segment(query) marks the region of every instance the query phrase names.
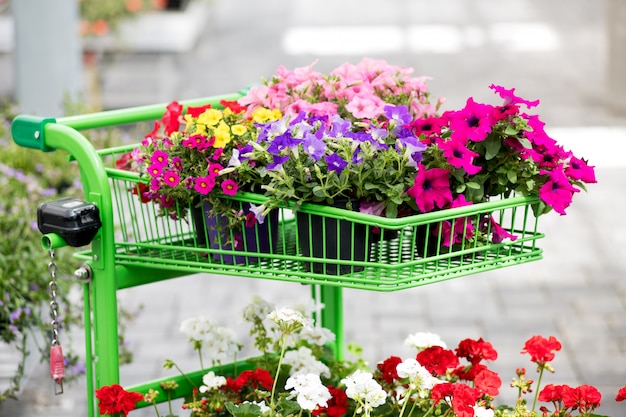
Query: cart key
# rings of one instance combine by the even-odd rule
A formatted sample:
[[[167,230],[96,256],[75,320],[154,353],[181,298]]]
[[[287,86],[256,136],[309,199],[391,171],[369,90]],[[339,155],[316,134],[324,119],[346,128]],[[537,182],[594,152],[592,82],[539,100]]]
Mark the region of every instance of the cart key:
[[[63,379],[65,375],[64,368],[64,359],[61,346],[57,344],[50,347],[50,374],[51,378],[55,381],[55,394],[58,395],[63,393]]]

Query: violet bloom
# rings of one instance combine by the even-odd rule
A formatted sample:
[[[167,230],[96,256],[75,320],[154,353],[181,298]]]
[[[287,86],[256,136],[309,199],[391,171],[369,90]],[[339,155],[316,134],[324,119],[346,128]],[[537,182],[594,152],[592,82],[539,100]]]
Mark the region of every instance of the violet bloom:
[[[278,155],[273,155],[273,162],[267,165],[267,170],[272,171],[280,170],[282,168],[282,164],[289,160],[289,155],[282,156]]]
[[[325,142],[314,134],[308,133],[305,137],[303,142],[303,146],[304,150],[313,160],[318,161],[321,159],[325,152],[326,146]]]
[[[348,164],[346,161],[336,154],[332,154],[330,155],[325,157],[325,160],[328,166],[328,170],[336,172],[339,175]]]
[[[343,136],[350,131],[352,126],[350,120],[344,119],[337,115],[333,115],[331,122],[331,129],[332,135],[330,134],[328,135],[332,137]]]
[[[381,216],[384,210],[385,206],[385,202],[381,201],[376,201],[372,202],[361,202],[359,205],[359,212],[372,215]]]
[[[398,140],[396,144],[396,150],[401,153],[403,147],[410,158],[407,163],[409,166],[417,168],[418,164],[422,161],[422,152],[427,149],[427,146],[420,141],[416,137],[413,136],[404,138]]]
[[[286,132],[274,138],[267,150],[270,154],[277,155],[281,153],[285,149],[297,146],[298,144],[302,142],[303,139],[293,138],[291,132]]]
[[[266,216],[263,214],[265,209],[266,208],[262,205],[257,206],[251,203],[249,205],[249,212],[253,214],[259,224],[263,224]]]
[[[408,111],[408,107],[404,106],[385,105],[384,109],[385,115],[389,120],[389,124],[393,132],[397,134],[398,130],[409,124],[412,120],[412,118]]]

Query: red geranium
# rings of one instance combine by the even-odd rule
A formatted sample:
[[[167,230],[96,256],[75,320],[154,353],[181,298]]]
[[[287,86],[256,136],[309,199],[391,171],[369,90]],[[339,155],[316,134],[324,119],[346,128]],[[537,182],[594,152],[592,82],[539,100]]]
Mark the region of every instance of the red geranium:
[[[526,341],[524,348],[521,353],[528,353],[531,357],[531,361],[536,363],[541,366],[553,360],[555,356],[555,351],[561,350],[561,343],[553,336],[551,336],[547,339],[539,335],[535,335]]]
[[[327,407],[319,407],[312,411],[312,416],[317,416],[325,414],[329,417],[339,417],[347,413],[348,403],[348,398],[346,394],[342,389],[330,385],[327,387],[331,395],[331,399],[327,401]]]
[[[626,386],[623,386],[625,387],[620,388],[616,396],[615,400],[619,402],[626,400]]]
[[[380,377],[389,384],[392,384],[395,380],[399,380],[400,378],[397,373],[397,365],[402,363],[402,359],[397,356],[391,356],[382,362],[377,364],[377,368],[380,373]]]
[[[456,353],[459,358],[466,358],[472,365],[476,365],[483,360],[497,360],[497,352],[490,343],[485,341],[481,338],[475,340],[467,338],[461,341],[456,349]]]
[[[264,369],[257,368],[255,371],[249,370],[243,371],[235,380],[235,386],[240,390],[244,387],[249,386],[253,389],[257,389],[258,387],[262,387],[267,390],[272,390],[273,384],[273,379],[268,371]]]
[[[474,381],[475,387],[484,393],[493,397],[497,396],[502,383],[501,379],[497,373],[485,368],[476,374]]]
[[[96,391],[96,397],[99,401],[99,410],[101,415],[112,415],[121,414],[125,416],[131,411],[135,409],[137,403],[143,399],[142,395],[136,392],[131,392],[124,390],[124,388],[117,384],[111,384],[113,385],[103,387],[97,390]]]
[[[458,358],[452,350],[445,349],[440,346],[431,346],[419,352],[416,357],[416,360],[430,372],[435,375],[445,375],[448,369],[454,368],[460,364]]]

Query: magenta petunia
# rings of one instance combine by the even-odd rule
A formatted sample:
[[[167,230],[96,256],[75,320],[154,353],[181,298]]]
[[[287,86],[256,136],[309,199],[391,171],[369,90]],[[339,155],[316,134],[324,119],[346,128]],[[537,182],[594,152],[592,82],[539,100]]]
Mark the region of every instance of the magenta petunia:
[[[473,165],[474,158],[479,156],[479,154],[468,149],[463,142],[456,140],[450,140],[446,141],[439,141],[439,147],[443,150],[443,154],[449,164],[456,168],[462,168],[470,175],[476,175],[482,168],[479,166]]]
[[[440,209],[453,200],[452,193],[450,189],[449,175],[449,171],[442,168],[433,168],[428,171],[424,165],[419,164],[417,174],[413,186],[407,190],[408,195],[414,198],[419,209],[423,212],[429,212],[433,210],[436,205]]]
[[[595,175],[594,167],[588,165],[586,161],[582,159],[579,159],[571,155],[568,166],[565,169],[565,173],[569,178],[582,181],[586,183],[596,183],[597,181]]]
[[[489,88],[493,90],[498,94],[505,100],[505,104],[516,104],[520,103],[525,105],[529,108],[536,107],[540,102],[539,100],[529,101],[517,96],[514,94],[515,88],[507,89],[503,87],[492,84]]]
[[[194,190],[200,194],[205,195],[211,192],[215,185],[215,177],[211,175],[206,175],[208,176],[199,177],[195,179],[194,186]]]
[[[475,142],[479,142],[485,140],[492,129],[495,122],[491,116],[493,109],[492,105],[476,103],[471,96],[468,99],[464,108],[457,111],[452,111],[444,113],[444,117],[448,118],[452,138],[463,140],[470,140]]]
[[[234,180],[230,179],[227,179],[222,182],[221,187],[224,194],[228,196],[235,196],[238,190],[238,185]]]
[[[549,177],[548,181],[540,188],[539,195],[543,201],[561,215],[565,215],[565,209],[571,204],[572,200],[573,194],[580,191],[571,185],[567,177],[563,171],[562,165],[559,165],[558,169],[551,171],[540,171],[541,174],[547,174]]]

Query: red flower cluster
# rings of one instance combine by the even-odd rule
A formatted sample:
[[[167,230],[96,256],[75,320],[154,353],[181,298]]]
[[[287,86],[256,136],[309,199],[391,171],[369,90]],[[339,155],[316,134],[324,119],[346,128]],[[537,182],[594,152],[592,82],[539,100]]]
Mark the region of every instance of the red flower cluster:
[[[543,402],[551,402],[555,407],[553,415],[563,415],[568,412],[578,410],[583,415],[587,415],[600,405],[601,398],[601,394],[595,387],[587,385],[582,385],[576,388],[573,388],[567,385],[559,385],[547,384],[539,394],[538,399]],[[539,409],[546,415],[549,411],[545,406]]]
[[[143,397],[140,393],[127,391],[117,383],[109,386],[105,386],[97,390],[96,391],[96,397],[99,401],[99,410],[101,415],[116,415],[121,414],[125,416],[131,411],[135,409],[137,403],[143,399]]]
[[[542,336],[537,335],[532,337],[526,342],[522,353],[528,353],[531,357],[531,361],[536,363],[540,367],[553,360],[555,356],[555,351],[559,351],[562,347],[560,342],[555,337],[551,336],[547,339]]]

